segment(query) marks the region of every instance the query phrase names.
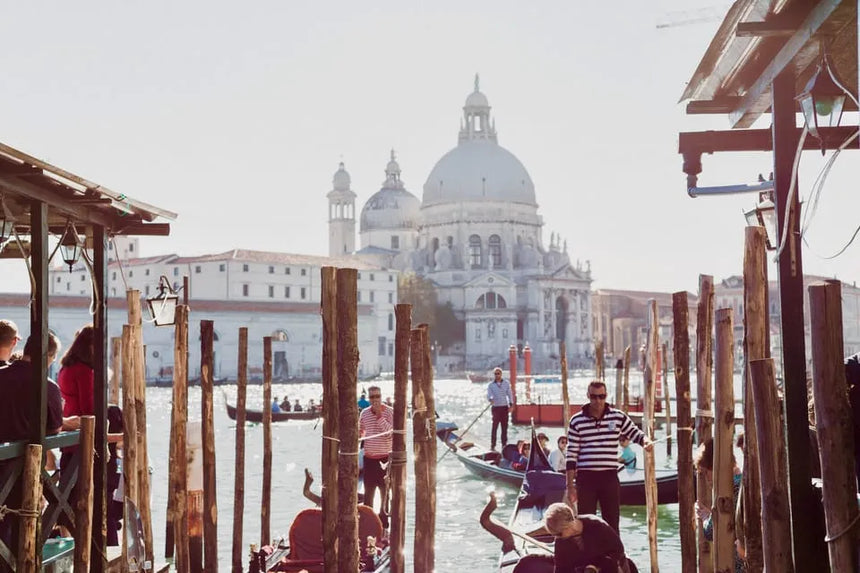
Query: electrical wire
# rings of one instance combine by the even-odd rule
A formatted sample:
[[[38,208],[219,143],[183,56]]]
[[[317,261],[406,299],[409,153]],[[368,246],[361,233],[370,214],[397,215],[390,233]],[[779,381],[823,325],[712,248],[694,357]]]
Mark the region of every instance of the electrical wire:
[[[783,231],[779,246],[774,257],[774,262],[778,262],[781,254],[784,249],[787,242],[788,233],[791,212],[797,186],[797,172],[806,137],[808,133],[808,126],[804,125],[797,147],[794,162],[792,167],[791,182],[786,204],[784,219],[782,227]]]

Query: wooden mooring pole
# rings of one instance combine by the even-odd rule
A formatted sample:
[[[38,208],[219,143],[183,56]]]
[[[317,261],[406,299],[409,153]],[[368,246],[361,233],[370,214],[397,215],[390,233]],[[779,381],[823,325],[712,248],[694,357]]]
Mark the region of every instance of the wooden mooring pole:
[[[712,403],[712,393],[713,341],[712,337],[714,310],[713,276],[708,275],[699,275],[699,292],[697,309],[696,344],[696,378],[697,382],[696,397],[697,408],[696,415],[696,429],[697,445],[712,437],[713,418]],[[711,555],[711,543],[705,538],[702,524],[699,520],[698,535],[698,573],[713,573],[713,559]],[[712,504],[712,487],[701,472],[697,477],[697,502],[703,507],[710,508]]]
[[[204,569],[204,528],[203,521],[204,503],[203,450],[202,439],[203,431],[201,422],[188,422],[186,439],[187,447],[187,466],[188,470],[187,483],[188,488],[187,497],[187,519],[189,554],[190,573],[202,573]]]
[[[415,571],[433,571],[435,560],[434,544],[435,540],[435,512],[436,500],[435,477],[436,446],[435,435],[435,406],[433,391],[429,339],[426,325],[421,325],[411,331],[411,340],[410,349],[412,368],[413,442],[415,465],[415,534],[413,556]]]
[[[178,304],[175,316],[174,364],[173,373],[169,475],[169,499],[167,516],[168,520],[166,557],[176,554],[174,562],[177,571],[190,571],[188,513],[188,463],[187,446],[188,400],[187,395],[188,375],[188,306]]]
[[[851,407],[848,398],[848,390],[843,362],[843,336],[841,284],[838,280],[830,280],[809,287],[813,368],[813,387],[816,422],[819,441],[819,453],[822,471],[824,513],[827,531],[828,553],[831,570],[835,572],[856,570],[858,505],[856,501],[856,475],[853,463],[854,442]]]
[[[339,571],[357,571],[359,563],[357,500],[358,460],[358,411],[356,391],[359,354],[357,338],[357,269],[338,269],[336,277],[337,283],[338,382],[338,397],[340,421],[338,484],[339,519],[338,524],[338,557]]]
[[[82,416],[80,420],[80,447],[81,463],[77,482],[75,486],[76,493],[75,508],[75,526],[74,571],[90,571],[93,507],[93,464],[84,462],[84,460],[92,460],[95,452],[94,446],[95,416]]]
[[[654,416],[656,397],[656,373],[660,367],[657,357],[657,351],[659,344],[659,326],[656,300],[652,299],[648,301],[648,327],[647,351],[644,378],[644,387],[645,401],[643,415],[643,430],[648,438],[654,441]],[[651,573],[659,573],[657,546],[657,521],[658,501],[654,452],[654,447],[644,449],[645,490],[650,563]]]
[[[755,420],[761,455],[759,459],[761,510],[763,566],[766,571],[777,571],[790,573],[794,570],[792,556],[792,542],[785,444],[781,412],[782,406],[778,397],[772,358],[751,359],[749,363],[751,387],[754,400]],[[745,473],[749,466],[745,463]]]
[[[201,332],[201,367],[200,372],[202,415],[201,422],[203,457],[203,542],[204,568],[207,573],[218,573],[217,538],[217,512],[216,467],[213,402],[214,398],[214,322],[210,320],[202,320],[200,324]]]
[[[734,520],[735,508],[733,492],[734,466],[733,448],[735,419],[734,412],[733,374],[734,367],[733,310],[729,308],[717,309],[715,316],[716,335],[715,348],[715,395],[713,481],[714,501],[712,513],[714,548],[714,569],[716,573],[728,573],[734,570]]]
[[[136,386],[134,380],[134,361],[136,357],[133,345],[133,326],[125,324],[122,330],[122,380],[124,443],[131,444],[135,447],[123,448],[123,475],[125,496],[137,504],[138,496],[138,480],[137,463],[138,450],[136,446],[137,442],[137,432],[135,398]],[[127,554],[128,550],[126,536],[122,534],[122,552],[123,562],[127,562]]]
[[[111,369],[109,385],[109,403],[119,405],[120,403],[120,393],[119,391],[120,385],[122,341],[122,337],[113,337],[111,340]]]
[[[391,486],[392,490],[391,507],[391,528],[390,535],[391,573],[405,573],[405,557],[404,553],[406,524],[406,488],[407,458],[405,432],[406,422],[407,391],[409,370],[411,319],[412,306],[407,304],[399,304],[395,306],[396,324],[395,341],[394,386],[394,408],[393,419],[395,432],[393,436],[391,459]]]
[[[245,555],[243,544],[243,527],[245,492],[245,436],[248,358],[248,327],[240,327],[238,333],[238,361],[237,384],[236,413],[236,433],[235,444],[233,530],[232,559],[232,573],[243,573],[244,569],[243,559]]]
[[[42,447],[38,444],[28,444],[23,457],[23,472],[20,479],[22,490],[21,508],[29,513],[19,516],[19,537],[17,551],[17,566],[16,571],[20,573],[35,573],[41,569],[41,552],[39,548],[40,532],[40,504],[42,497],[41,477],[42,457]]]
[[[615,395],[615,399],[614,403],[617,408],[622,408],[623,402],[623,386],[624,364],[623,356],[616,361]]]
[[[624,355],[623,391],[622,408],[625,413],[629,413],[629,374],[630,368],[631,348],[630,344],[625,348]]]
[[[272,343],[271,336],[263,337],[263,468],[261,502],[261,537],[260,546],[262,547],[272,542],[270,526],[271,522],[272,456],[272,439],[271,435],[272,411]]]
[[[603,342],[602,338],[595,341],[595,379],[603,381],[605,377]]]
[[[694,573],[696,569],[696,527],[694,505],[695,501],[692,450],[692,433],[693,429],[691,413],[690,372],[690,345],[688,328],[689,324],[688,314],[689,310],[687,292],[681,291],[673,294],[674,370],[677,412],[678,450],[677,464],[679,501],[679,532],[681,547],[681,573]]]
[[[570,411],[570,404],[568,380],[568,365],[566,351],[566,345],[565,341],[560,341],[559,345],[561,361],[561,374],[562,394],[563,422],[562,427],[566,428],[569,422],[571,416]]]
[[[327,266],[321,268],[321,306],[323,333],[322,356],[322,373],[323,395],[322,413],[323,421],[323,436],[321,454],[323,527],[322,532],[324,551],[324,573],[337,573],[338,567],[337,523],[338,519],[338,453],[339,421],[338,367],[337,300],[337,269]]]
[[[670,393],[668,381],[668,343],[664,342],[662,345],[662,372],[664,408],[665,418],[666,444],[667,457],[672,457],[672,440],[673,438]]]

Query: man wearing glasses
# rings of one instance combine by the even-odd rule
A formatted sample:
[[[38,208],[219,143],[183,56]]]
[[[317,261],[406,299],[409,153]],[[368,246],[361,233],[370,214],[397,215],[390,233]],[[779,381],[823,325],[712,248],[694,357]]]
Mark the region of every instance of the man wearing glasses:
[[[502,378],[502,369],[498,367],[494,369],[494,380],[489,383],[487,389],[487,398],[492,404],[492,422],[491,449],[495,450],[497,441],[496,440],[498,428],[501,424],[501,442],[503,449],[507,442],[507,435],[509,406],[513,404],[513,401],[510,383]]]
[[[17,327],[14,322],[7,320],[0,320],[0,367],[8,365],[17,343],[21,340],[19,334]]]
[[[583,406],[581,411],[571,417],[568,428],[568,443],[566,455],[567,499],[572,508],[577,502],[579,513],[595,514],[599,503],[602,517],[615,531],[619,531],[620,497],[620,485],[618,477],[618,454],[619,438],[623,436],[645,448],[651,447],[651,441],[631,420],[624,412],[606,404],[606,387],[602,381],[592,381],[588,387],[589,403]]]
[[[387,491],[385,485],[386,470],[392,448],[393,409],[382,402],[381,391],[378,386],[371,386],[368,390],[370,406],[361,411],[359,418],[359,432],[362,437],[367,437],[364,441],[364,464],[363,468],[364,502],[367,506],[373,507],[376,488],[380,489],[381,505],[379,516],[386,530],[388,526],[386,506]]]

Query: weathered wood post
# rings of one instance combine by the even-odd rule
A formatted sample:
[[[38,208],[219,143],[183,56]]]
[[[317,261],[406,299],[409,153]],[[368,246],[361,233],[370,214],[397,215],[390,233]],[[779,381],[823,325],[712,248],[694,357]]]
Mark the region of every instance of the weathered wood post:
[[[94,451],[95,416],[82,416],[80,420],[80,453],[82,462],[79,471],[78,479],[75,485],[76,492],[75,509],[75,527],[74,570],[79,571],[89,571],[90,566],[93,508],[93,463],[84,463],[84,460],[93,460]]]
[[[195,573],[202,573],[204,569],[204,530],[203,519],[204,507],[203,446],[202,441],[203,437],[202,422],[190,422],[187,426],[188,432],[186,436],[187,450],[187,467],[188,471],[187,482],[188,489],[187,496],[187,518],[190,572]]]
[[[605,377],[604,359],[603,342],[602,338],[595,341],[595,379],[603,381]]]
[[[644,380],[645,402],[644,406],[642,428],[648,438],[654,440],[654,416],[656,397],[656,372],[660,368],[657,357],[657,349],[659,345],[659,326],[656,300],[650,299],[648,303],[648,338]],[[651,573],[658,573],[659,569],[657,549],[657,520],[658,502],[654,450],[653,446],[644,450],[646,507]]]
[[[432,391],[432,381],[429,369],[429,343],[425,324],[411,330],[411,342],[410,346],[412,374],[413,436],[413,444],[415,464],[415,513],[416,517],[413,559],[415,571],[433,571],[435,558],[434,552],[435,524],[435,471],[431,473],[431,466],[435,466],[435,415]]]
[[[271,435],[272,413],[272,353],[271,336],[263,337],[263,423],[263,468],[261,502],[261,547],[272,542],[270,527],[272,475],[272,439]]]
[[[19,515],[19,537],[17,551],[17,572],[22,573],[35,573],[41,570],[40,531],[40,504],[42,497],[41,476],[42,458],[42,447],[38,444],[28,444],[23,457],[23,472],[21,478],[22,495],[21,509],[28,513]]]
[[[630,344],[625,348],[624,355],[623,391],[622,408],[625,413],[629,413],[629,374],[630,368],[631,348]]]
[[[509,350],[509,379],[512,391],[513,405],[515,407],[518,401],[516,388],[517,368],[517,347],[514,345],[510,345]],[[414,344],[414,339],[411,340],[412,344]]]
[[[623,407],[623,386],[624,364],[624,359],[623,356],[616,361],[615,395],[615,399],[614,403],[618,409]]]
[[[715,319],[716,330],[715,359],[715,427],[713,470],[714,506],[712,512],[714,547],[714,568],[717,573],[734,571],[734,518],[735,508],[733,492],[734,461],[733,454],[734,428],[734,403],[733,380],[734,354],[733,327],[733,311],[730,307],[716,310]]]
[[[793,571],[791,524],[789,502],[786,448],[781,415],[782,407],[778,397],[772,358],[750,359],[749,366],[751,386],[754,400],[755,420],[760,448],[759,467],[760,471],[761,515],[763,550],[763,565],[766,571],[777,571],[789,573]],[[745,473],[748,466],[745,462]]]
[[[665,416],[666,434],[666,449],[668,458],[672,456],[672,439],[673,435],[670,396],[670,392],[668,382],[668,342],[662,343],[662,370],[663,392]]]
[[[677,411],[678,451],[677,467],[678,475],[679,509],[679,531],[681,546],[681,573],[694,573],[696,569],[696,527],[694,505],[695,501],[692,450],[692,435],[693,427],[691,413],[690,372],[690,345],[688,328],[689,324],[688,311],[689,311],[687,291],[673,293],[674,369]]]
[[[200,372],[202,413],[201,423],[203,455],[203,540],[204,566],[207,573],[217,573],[218,567],[217,544],[217,509],[216,468],[213,401],[214,397],[213,377],[214,373],[214,322],[210,320],[202,320],[200,324],[201,330],[201,368]]]
[[[171,556],[175,545],[175,564],[177,571],[190,571],[189,551],[188,506],[187,494],[188,488],[187,438],[188,402],[187,394],[188,328],[188,307],[184,305],[177,305],[175,317],[175,331],[171,423],[171,433],[169,475],[168,529],[166,556]]]
[[[405,573],[405,558],[404,554],[406,514],[406,485],[407,459],[405,434],[406,420],[406,402],[409,368],[411,320],[412,305],[398,303],[395,307],[396,323],[395,341],[394,396],[394,411],[393,418],[395,432],[393,436],[391,459],[391,481],[392,487],[391,510],[391,573]]]
[[[357,269],[337,269],[337,287],[338,381],[338,394],[340,422],[340,443],[338,477],[339,520],[338,525],[338,558],[340,571],[354,571],[358,569],[359,559],[357,501],[358,459],[358,411],[356,391],[359,354],[357,338]]]
[[[566,428],[569,422],[571,416],[570,411],[570,404],[568,380],[568,365],[566,351],[566,345],[565,341],[560,341],[561,373],[562,395],[562,427]]]
[[[743,308],[744,334],[744,362],[746,367],[753,360],[770,357],[769,330],[768,287],[766,251],[766,236],[764,227],[747,227],[745,231],[744,270],[744,304]],[[748,573],[760,573],[764,567],[762,549],[762,504],[759,465],[759,451],[753,394],[749,368],[744,367],[744,438],[743,507],[745,558]]]
[[[696,401],[697,405],[696,416],[696,431],[697,443],[701,444],[707,439],[712,437],[713,418],[712,403],[712,377],[713,357],[712,353],[713,343],[712,332],[713,328],[714,306],[713,277],[709,275],[699,275],[699,294],[697,308],[696,374],[697,384]],[[698,573],[713,573],[713,559],[711,553],[711,543],[705,538],[701,522],[699,520],[698,535]],[[712,488],[703,474],[698,474],[697,479],[697,500],[700,505],[709,509],[712,505]]]
[[[338,535],[337,531],[338,515],[338,475],[339,403],[338,380],[337,279],[337,268],[327,266],[321,268],[321,307],[323,331],[322,364],[323,402],[322,406],[323,428],[322,452],[321,457],[324,564],[324,573],[338,573]]]
[[[529,345],[527,344],[523,347],[524,366],[524,379],[526,391],[526,401],[531,404],[531,386],[532,382],[531,373],[531,367],[532,351]]]
[[[120,395],[119,390],[120,384],[122,341],[122,337],[113,337],[111,340],[111,373],[109,384],[109,403],[119,405]]]
[[[136,412],[134,398],[136,390],[134,380],[134,363],[136,356],[133,349],[133,326],[125,324],[122,331],[122,371],[123,401],[124,443],[132,444],[136,447],[124,448],[123,455],[123,475],[125,496],[136,503],[138,498],[138,482],[137,461],[138,451],[136,446],[137,438]],[[127,561],[127,547],[126,536],[122,535],[122,552],[123,562]]]
[[[854,445],[852,419],[842,354],[843,350],[841,283],[836,280],[829,280],[809,287],[813,367],[813,388],[817,430],[819,439],[819,454],[822,471],[824,513],[826,522],[829,560],[832,571],[851,571],[856,565],[854,558],[857,547],[857,535],[858,506],[856,500],[856,477],[853,460]]]
[[[245,491],[245,433],[246,411],[248,348],[248,327],[240,327],[238,333],[238,361],[236,411],[236,425],[234,479],[233,541],[232,550],[232,573],[243,573],[244,569],[243,559],[245,555],[243,549],[243,526]]]

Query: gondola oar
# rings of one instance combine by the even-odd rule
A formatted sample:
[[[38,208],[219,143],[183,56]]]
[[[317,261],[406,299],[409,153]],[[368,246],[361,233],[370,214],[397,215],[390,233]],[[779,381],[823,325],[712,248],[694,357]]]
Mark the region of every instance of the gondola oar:
[[[486,412],[492,405],[490,401],[487,405],[479,414],[460,435],[461,440],[465,435],[471,428]],[[437,461],[437,464],[453,449],[457,447],[456,444],[452,444],[443,454]]]
[[[515,544],[512,536],[516,536],[553,555],[553,548],[544,543],[539,541],[528,535],[517,531],[510,528],[493,517],[492,514],[497,507],[497,503],[495,493],[491,491],[489,500],[480,517],[480,523],[484,529],[502,541],[502,551],[506,553],[515,550]]]

